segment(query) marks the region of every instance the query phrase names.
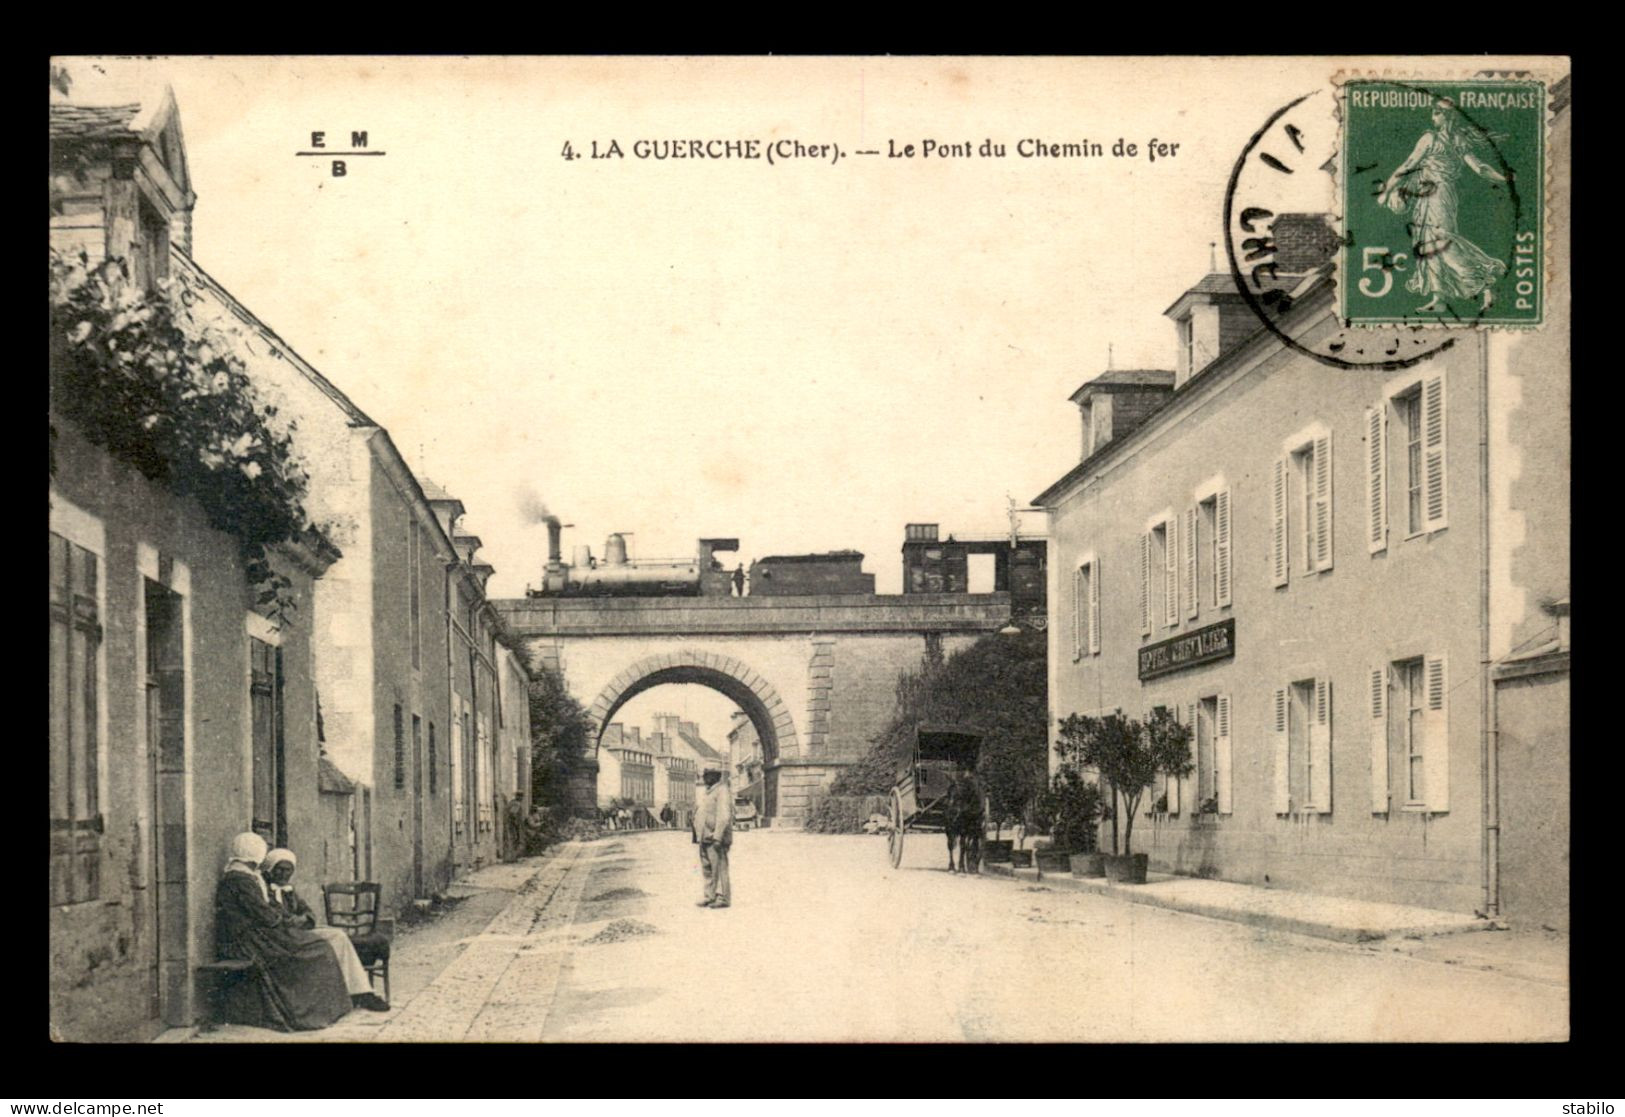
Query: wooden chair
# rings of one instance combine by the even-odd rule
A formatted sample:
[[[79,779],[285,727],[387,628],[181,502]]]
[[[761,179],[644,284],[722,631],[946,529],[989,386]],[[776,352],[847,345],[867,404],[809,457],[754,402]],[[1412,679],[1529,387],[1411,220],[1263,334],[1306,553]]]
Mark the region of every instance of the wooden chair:
[[[349,937],[370,977],[382,977],[385,1001],[389,1000],[390,990],[389,967],[393,926],[391,921],[380,920],[381,886],[373,882],[323,884],[325,917],[328,925],[343,930]]]

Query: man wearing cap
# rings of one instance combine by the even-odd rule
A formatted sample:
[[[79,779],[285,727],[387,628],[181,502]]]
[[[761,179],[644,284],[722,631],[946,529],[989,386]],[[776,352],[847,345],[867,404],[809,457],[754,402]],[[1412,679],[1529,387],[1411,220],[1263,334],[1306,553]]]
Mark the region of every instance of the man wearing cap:
[[[730,907],[731,897],[728,863],[734,817],[732,797],[719,769],[708,768],[703,771],[705,790],[696,810],[694,832],[699,844],[700,860],[705,879],[705,898],[697,906],[713,908]]]

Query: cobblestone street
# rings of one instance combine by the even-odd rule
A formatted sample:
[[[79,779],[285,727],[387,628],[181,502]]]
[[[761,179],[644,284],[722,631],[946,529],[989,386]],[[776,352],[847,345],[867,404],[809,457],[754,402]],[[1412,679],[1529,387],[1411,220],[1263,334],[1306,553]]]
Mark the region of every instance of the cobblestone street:
[[[934,835],[910,843],[902,869],[889,868],[882,839],[766,830],[739,834],[733,856],[734,907],[720,912],[697,908],[701,884],[692,844],[685,833],[653,832],[565,845],[547,858],[484,870],[463,888],[468,898],[443,920],[467,931],[450,944],[433,923],[405,933],[397,955],[395,1008],[386,1014],[356,1012],[325,1032],[287,1036],[234,1026],[195,1037],[199,1041],[837,1041],[1301,1041],[1560,1040],[1567,1036],[1566,940],[1481,932],[1420,940],[1338,943],[988,876],[961,877],[942,872]],[[483,931],[465,924],[509,897]],[[440,970],[426,981],[425,958]]]

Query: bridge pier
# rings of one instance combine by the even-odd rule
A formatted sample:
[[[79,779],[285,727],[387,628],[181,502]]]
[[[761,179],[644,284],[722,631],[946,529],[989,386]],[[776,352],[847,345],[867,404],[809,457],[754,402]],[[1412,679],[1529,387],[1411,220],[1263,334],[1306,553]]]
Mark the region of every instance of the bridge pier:
[[[767,814],[774,825],[799,826],[804,822],[817,795],[828,787],[850,762],[781,760],[766,766],[764,776],[767,782]]]

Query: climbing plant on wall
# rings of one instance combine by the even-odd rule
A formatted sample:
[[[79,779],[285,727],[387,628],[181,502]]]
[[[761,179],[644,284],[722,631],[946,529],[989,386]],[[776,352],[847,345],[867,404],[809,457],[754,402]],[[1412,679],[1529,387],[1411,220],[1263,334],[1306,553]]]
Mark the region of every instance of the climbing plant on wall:
[[[295,422],[278,420],[276,407],[261,403],[248,376],[241,333],[200,320],[198,280],[182,271],[149,292],[132,281],[124,260],[91,261],[87,254],[50,251],[50,384],[52,413],[73,423],[88,439],[172,491],[195,498],[211,525],[239,539],[246,571],[260,607],[280,618],[294,607],[290,581],[271,567],[269,548],[317,533],[304,508],[309,478],[294,448]]]

